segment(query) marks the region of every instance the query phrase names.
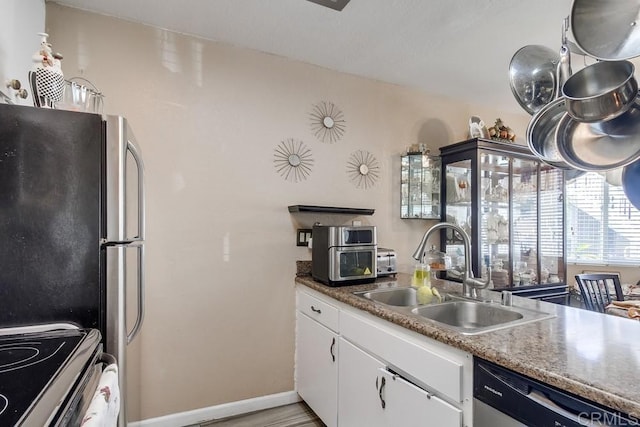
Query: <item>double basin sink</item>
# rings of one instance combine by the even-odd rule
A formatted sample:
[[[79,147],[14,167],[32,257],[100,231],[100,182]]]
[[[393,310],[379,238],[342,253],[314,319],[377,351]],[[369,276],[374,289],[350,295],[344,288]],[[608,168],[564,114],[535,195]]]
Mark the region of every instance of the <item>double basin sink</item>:
[[[499,303],[487,301],[483,301],[452,294],[443,294],[441,298],[429,304],[422,305],[418,304],[417,289],[412,287],[403,287],[368,291],[354,292],[354,295],[386,305],[390,309],[429,322],[434,322],[442,326],[466,335],[474,335],[512,327],[554,317],[556,315],[528,308],[512,306],[504,306]]]

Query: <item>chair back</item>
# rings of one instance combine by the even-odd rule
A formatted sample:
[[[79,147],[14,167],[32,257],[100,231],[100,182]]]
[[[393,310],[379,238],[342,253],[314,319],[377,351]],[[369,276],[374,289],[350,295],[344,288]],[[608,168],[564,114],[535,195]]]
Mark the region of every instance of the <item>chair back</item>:
[[[608,274],[600,273],[598,274],[579,274],[575,276],[577,282],[584,302],[585,308],[592,311],[605,312],[605,308],[613,300],[623,301],[624,297],[618,274]],[[615,294],[612,294],[612,288]]]

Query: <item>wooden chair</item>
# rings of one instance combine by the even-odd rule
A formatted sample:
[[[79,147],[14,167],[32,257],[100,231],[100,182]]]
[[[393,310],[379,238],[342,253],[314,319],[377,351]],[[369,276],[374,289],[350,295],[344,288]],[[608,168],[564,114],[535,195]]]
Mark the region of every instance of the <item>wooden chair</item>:
[[[606,307],[613,300],[623,301],[624,297],[619,277],[617,274],[609,274],[600,273],[596,274],[577,274],[575,278],[579,286],[583,301],[586,309],[604,313]],[[615,295],[612,295],[611,287],[615,291]]]

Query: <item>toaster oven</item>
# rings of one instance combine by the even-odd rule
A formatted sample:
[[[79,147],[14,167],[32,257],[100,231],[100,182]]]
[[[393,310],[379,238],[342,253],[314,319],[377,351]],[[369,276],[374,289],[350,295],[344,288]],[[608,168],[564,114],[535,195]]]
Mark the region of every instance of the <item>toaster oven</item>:
[[[334,286],[373,282],[377,276],[377,239],[375,226],[331,226],[315,225],[312,231],[313,238],[312,251],[312,277],[316,280]]]

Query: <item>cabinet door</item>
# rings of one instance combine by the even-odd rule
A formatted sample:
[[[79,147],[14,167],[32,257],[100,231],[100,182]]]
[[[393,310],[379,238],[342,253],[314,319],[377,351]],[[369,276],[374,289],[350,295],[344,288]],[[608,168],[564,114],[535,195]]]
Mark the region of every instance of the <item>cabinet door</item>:
[[[337,412],[338,338],[335,333],[304,314],[297,312],[296,343],[296,363],[295,367],[296,391],[328,427],[337,426]]]
[[[385,402],[385,418],[387,426],[420,427],[434,426],[447,427],[462,426],[462,411],[395,374],[381,367],[380,372],[381,381],[385,382],[381,395]]]
[[[385,425],[385,416],[380,389],[382,385],[380,374],[380,369],[384,369],[384,365],[378,360],[340,337],[340,351],[339,370],[340,374],[339,389],[338,422],[341,427],[354,427],[363,426],[372,427]]]
[[[439,157],[430,156],[428,153],[413,153],[401,157],[401,218],[440,219],[440,177],[441,163]]]

